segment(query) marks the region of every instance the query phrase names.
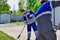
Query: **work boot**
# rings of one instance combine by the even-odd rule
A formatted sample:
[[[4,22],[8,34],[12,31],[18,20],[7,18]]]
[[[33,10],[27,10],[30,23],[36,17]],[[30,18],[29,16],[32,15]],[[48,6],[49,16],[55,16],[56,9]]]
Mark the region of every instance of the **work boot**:
[[[34,39],[37,40],[37,39],[38,38]]]
[[[30,40],[30,38],[26,39],[29,40]]]

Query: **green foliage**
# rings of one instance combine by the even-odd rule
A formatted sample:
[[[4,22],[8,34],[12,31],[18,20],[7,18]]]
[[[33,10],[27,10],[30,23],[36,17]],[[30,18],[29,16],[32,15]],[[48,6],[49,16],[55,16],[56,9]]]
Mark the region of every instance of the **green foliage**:
[[[41,5],[40,1],[42,0],[27,0],[27,4],[26,3],[27,8],[25,7],[24,6],[24,5],[26,1],[26,0],[21,0],[19,3],[19,11],[20,11],[25,8],[28,10],[32,10],[33,12],[37,12],[36,11],[39,7]],[[15,14],[21,14],[21,11],[20,13],[18,12]]]
[[[27,0],[27,9],[29,9],[35,12],[38,8],[40,5],[40,1],[42,0]]]
[[[21,9],[26,9],[26,6],[24,6],[27,1],[28,0],[20,0],[19,5],[18,3],[19,7],[19,11],[23,10]]]
[[[34,6],[34,12],[36,12],[36,11],[39,7],[41,4],[37,2]]]
[[[0,0],[0,13],[9,13],[10,12],[9,9],[10,8],[8,4],[7,5],[7,0]]]
[[[27,0],[27,9],[31,9],[34,10],[31,8],[34,8],[34,4],[36,3],[36,0]]]
[[[19,11],[22,10],[22,2],[19,2]]]
[[[21,15],[22,14],[21,11],[18,11],[14,13],[17,15]]]

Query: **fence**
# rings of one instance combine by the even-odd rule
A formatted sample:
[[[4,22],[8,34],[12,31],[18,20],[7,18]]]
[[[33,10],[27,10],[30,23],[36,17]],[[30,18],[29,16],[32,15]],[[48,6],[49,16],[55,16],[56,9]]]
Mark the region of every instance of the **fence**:
[[[0,14],[0,23],[6,23],[10,22],[10,15],[5,13],[4,14]]]
[[[11,22],[16,22],[17,21],[18,22],[23,21],[23,15],[11,15]]]
[[[14,22],[18,22],[23,21],[23,15],[12,15],[4,13],[5,14],[0,14],[0,24],[5,23]]]

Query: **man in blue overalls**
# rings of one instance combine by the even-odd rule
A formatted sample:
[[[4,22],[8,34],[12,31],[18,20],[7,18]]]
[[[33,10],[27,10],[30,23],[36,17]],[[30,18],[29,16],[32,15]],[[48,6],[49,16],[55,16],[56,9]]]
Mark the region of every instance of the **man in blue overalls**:
[[[27,10],[22,10],[22,12],[24,16],[23,15],[25,24],[27,24],[27,28],[28,34],[28,39],[26,40],[30,40],[31,34],[31,27],[32,27],[34,31],[36,36],[36,40],[37,40],[37,29],[35,21],[35,17],[34,13],[30,10],[26,11]]]
[[[52,25],[51,16],[52,16],[51,12],[52,10],[51,6],[52,6],[50,1],[46,1],[48,2],[43,3],[38,9],[35,14],[36,20],[38,24],[37,23],[38,28],[37,26],[38,33],[38,37],[37,40],[56,40],[56,35],[54,29]]]

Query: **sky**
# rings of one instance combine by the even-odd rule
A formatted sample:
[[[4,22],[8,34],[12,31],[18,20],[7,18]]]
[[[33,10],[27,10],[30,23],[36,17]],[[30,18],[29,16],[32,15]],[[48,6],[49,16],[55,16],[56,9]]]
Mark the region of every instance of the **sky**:
[[[8,0],[8,2],[7,2],[10,6],[11,7],[10,10],[12,11],[16,10],[17,11],[19,7],[18,4],[19,0]],[[14,8],[14,6],[15,6],[15,7]]]

